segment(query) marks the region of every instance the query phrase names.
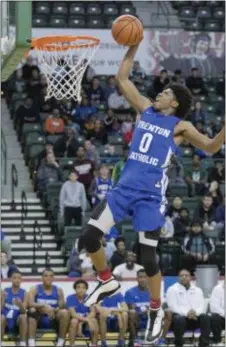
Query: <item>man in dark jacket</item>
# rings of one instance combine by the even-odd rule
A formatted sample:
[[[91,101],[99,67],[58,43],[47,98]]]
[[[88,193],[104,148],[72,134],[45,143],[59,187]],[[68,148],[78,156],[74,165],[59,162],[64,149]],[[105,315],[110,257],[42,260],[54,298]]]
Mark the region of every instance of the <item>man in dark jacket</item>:
[[[76,136],[77,135],[74,129],[72,128],[67,128],[66,127],[65,132],[56,142],[54,146],[54,152],[57,158],[58,157],[75,157],[76,152],[79,146],[79,142],[77,141]]]
[[[53,153],[49,152],[51,153],[48,153],[46,159],[41,165],[38,170],[37,175],[37,181],[38,189],[40,196],[41,198],[46,191],[48,183],[58,182],[59,181],[63,181],[63,175]]]
[[[179,213],[179,217],[174,220],[174,237],[176,241],[180,244],[182,244],[184,239],[184,237],[190,230],[190,222],[189,211],[188,209],[184,207],[185,208],[181,208]]]
[[[19,140],[21,137],[22,129],[24,124],[27,123],[40,123],[40,119],[39,110],[37,106],[37,105],[32,98],[28,97],[24,100],[24,105],[21,105],[17,110],[15,116],[15,122],[18,128],[18,130]]]
[[[112,270],[113,271],[115,267],[124,263],[125,263],[126,254],[126,250],[125,239],[122,237],[118,237],[115,241],[115,243],[116,251],[114,252],[110,261]]]
[[[202,225],[202,221],[198,219],[193,221],[191,227],[191,231],[184,239],[183,248],[184,254],[181,258],[181,268],[185,268],[194,273],[195,268],[197,264],[215,264],[215,246],[211,238],[210,238],[204,234]]]

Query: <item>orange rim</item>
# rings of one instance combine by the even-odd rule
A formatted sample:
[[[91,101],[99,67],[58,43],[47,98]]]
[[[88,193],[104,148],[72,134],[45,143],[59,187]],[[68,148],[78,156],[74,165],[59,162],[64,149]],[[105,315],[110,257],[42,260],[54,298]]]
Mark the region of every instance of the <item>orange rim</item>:
[[[90,36],[48,36],[46,37],[41,37],[32,39],[31,43],[31,47],[38,50],[47,51],[65,51],[69,49],[90,48],[96,46],[100,43],[100,40],[94,37]],[[91,41],[88,43],[76,43],[76,41],[80,41],[79,40]],[[58,46],[59,42],[65,45]],[[67,42],[69,42],[74,42],[71,44]]]

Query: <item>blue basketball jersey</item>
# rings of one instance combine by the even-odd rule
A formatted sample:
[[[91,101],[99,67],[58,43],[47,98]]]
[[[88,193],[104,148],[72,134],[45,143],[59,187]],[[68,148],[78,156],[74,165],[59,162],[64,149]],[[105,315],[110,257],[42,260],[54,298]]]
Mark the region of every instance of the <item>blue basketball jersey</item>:
[[[137,286],[134,287],[126,291],[125,296],[125,300],[128,305],[130,305],[134,304],[137,312],[141,312],[143,306],[144,307],[148,307],[150,303],[150,294],[148,289],[146,290],[139,290],[141,289]]]
[[[100,178],[102,177],[97,177],[96,180],[96,194],[104,194],[106,195],[108,191],[112,189],[112,182],[110,178],[106,179],[107,180]],[[93,203],[96,204],[100,202],[100,200],[99,199],[95,197]]]
[[[24,289],[20,288],[18,292],[16,294],[12,292],[12,287],[8,287],[10,288],[7,288],[3,291],[6,293],[5,300],[5,304],[2,310],[2,314],[8,319],[16,320],[18,317],[20,313],[20,308],[13,303],[14,299],[19,299],[23,302],[26,291]]]
[[[58,294],[58,290],[57,286],[52,286],[52,293],[50,294],[46,294],[43,289],[43,287],[41,284],[36,286],[37,290],[37,293],[35,297],[35,301],[36,303],[45,304],[50,306],[54,308],[57,308],[58,306],[59,295]]]
[[[126,187],[141,191],[149,192],[155,196],[164,196],[168,185],[168,178],[166,174],[172,155],[177,152],[177,147],[174,141],[174,131],[175,125],[181,120],[174,116],[165,116],[156,111],[153,107],[150,107],[141,114],[141,118],[135,128],[129,153],[128,158],[121,175],[118,186]]]
[[[68,296],[66,302],[67,308],[69,308],[73,307],[77,313],[85,317],[86,316],[88,315],[90,311],[89,307],[85,306],[84,302],[82,302],[80,302],[75,294],[73,294]],[[84,301],[87,297],[87,294],[84,299]]]

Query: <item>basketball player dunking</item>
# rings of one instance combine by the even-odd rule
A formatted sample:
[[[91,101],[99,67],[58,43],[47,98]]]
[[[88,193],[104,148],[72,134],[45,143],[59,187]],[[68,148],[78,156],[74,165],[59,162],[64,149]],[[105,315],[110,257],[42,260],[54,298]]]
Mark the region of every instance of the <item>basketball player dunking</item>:
[[[148,321],[145,334],[145,344],[152,344],[161,336],[164,315],[161,305],[160,297],[161,287],[161,275],[156,258],[156,248],[159,240],[160,230],[164,223],[164,217],[166,206],[165,196],[168,180],[166,173],[172,156],[185,138],[194,146],[209,153],[217,153],[224,142],[225,132],[224,127],[212,140],[197,131],[191,123],[183,120],[190,109],[192,101],[192,95],[187,88],[179,84],[168,84],[162,93],[158,95],[153,103],[148,99],[140,94],[134,85],[129,79],[129,74],[138,45],[129,48],[122,62],[116,77],[119,86],[123,94],[134,108],[141,114],[134,132],[128,158],[118,183],[107,195],[106,200],[101,202],[94,210],[91,218],[85,227],[80,242],[80,248],[86,248],[98,273],[99,284],[87,299],[86,305],[90,306],[102,301],[104,297],[112,295],[120,289],[120,284],[116,281],[107,265],[105,254],[100,242],[101,236],[109,231],[112,226],[122,220],[129,214],[132,218],[133,226],[139,237],[139,247],[140,261],[147,273],[151,300]]]

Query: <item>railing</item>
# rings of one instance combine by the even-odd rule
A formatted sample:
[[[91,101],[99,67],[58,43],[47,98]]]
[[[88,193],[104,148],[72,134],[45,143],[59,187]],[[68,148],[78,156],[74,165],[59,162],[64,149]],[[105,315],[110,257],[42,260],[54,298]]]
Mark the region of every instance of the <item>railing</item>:
[[[7,147],[5,138],[3,130],[1,128],[1,148],[2,154],[1,159],[1,163],[2,169],[4,166],[4,185],[8,184],[7,183]],[[3,170],[2,171],[3,173]]]
[[[37,274],[38,272],[36,260],[36,249],[38,250],[42,248],[42,232],[39,224],[37,220],[35,220],[33,228],[33,257],[32,270],[32,274]]]
[[[19,186],[18,185],[18,172],[16,167],[15,164],[12,164],[11,169],[11,194],[12,198],[11,205],[11,210],[16,210],[15,197],[15,187]]]
[[[21,194],[21,227],[20,240],[23,241],[25,240],[24,225],[24,221],[27,215],[28,209],[27,199],[25,191],[22,191]]]

